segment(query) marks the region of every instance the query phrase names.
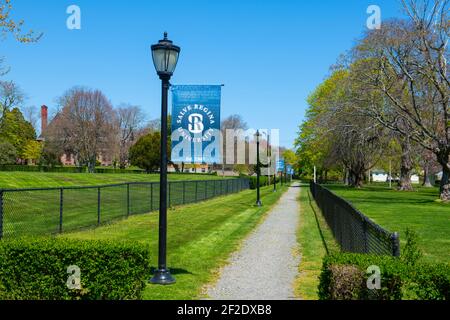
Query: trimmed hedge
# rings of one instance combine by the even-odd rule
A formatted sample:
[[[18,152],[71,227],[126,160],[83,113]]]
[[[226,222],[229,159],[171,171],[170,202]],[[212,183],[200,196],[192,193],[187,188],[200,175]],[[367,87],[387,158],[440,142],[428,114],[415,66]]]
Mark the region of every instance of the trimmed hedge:
[[[241,176],[250,179],[250,189],[256,189],[257,181],[257,177],[255,176]],[[269,180],[267,176],[260,176],[260,185],[261,187],[268,186],[269,184]],[[271,186],[273,183],[273,177],[270,178]],[[277,177],[277,183],[280,183],[280,177]],[[284,180],[283,181],[284,183]]]
[[[139,299],[145,286],[145,281],[150,274],[149,249],[141,244],[128,242],[94,241],[71,240],[56,238],[49,239],[29,239],[0,241],[0,300],[106,300]],[[69,289],[67,284],[70,275],[68,271],[68,266],[76,266],[80,268],[81,289]]]
[[[412,300],[417,299],[422,300],[450,300],[450,264],[438,264],[434,265],[421,263],[409,265],[400,259],[388,256],[380,256],[344,253],[325,256],[320,277],[319,296],[320,300],[399,300],[403,299]],[[368,290],[366,282],[368,277],[365,272],[369,266],[379,266],[381,273],[381,290]]]

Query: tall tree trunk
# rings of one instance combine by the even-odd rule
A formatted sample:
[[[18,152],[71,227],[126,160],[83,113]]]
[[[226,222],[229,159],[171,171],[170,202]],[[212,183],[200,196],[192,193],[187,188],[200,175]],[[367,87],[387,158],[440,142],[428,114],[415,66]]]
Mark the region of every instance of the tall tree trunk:
[[[443,173],[440,186],[440,198],[441,200],[446,202],[450,201],[450,167],[449,169],[450,164],[448,163],[445,165],[443,165]]]
[[[430,175],[429,164],[426,164],[423,169],[424,171],[424,181],[422,185],[422,186],[428,188],[432,187],[431,178],[430,180]]]
[[[88,172],[91,173],[95,173],[96,160],[96,156],[95,156],[91,157],[91,158],[88,163]]]
[[[364,176],[364,171],[357,170],[351,169],[349,173],[349,185],[352,187],[356,188],[360,188],[363,186]]]
[[[440,147],[440,152],[436,153],[437,159],[440,164],[441,164],[443,169],[442,173],[442,178],[440,184],[440,198],[442,201],[449,202],[450,200],[450,161],[449,163],[450,148],[448,148]]]
[[[401,162],[400,175],[398,190],[405,191],[412,191],[413,189],[411,181],[411,175],[413,167],[413,162],[411,158],[411,143],[408,137],[400,140],[402,141],[400,142],[402,150]]]

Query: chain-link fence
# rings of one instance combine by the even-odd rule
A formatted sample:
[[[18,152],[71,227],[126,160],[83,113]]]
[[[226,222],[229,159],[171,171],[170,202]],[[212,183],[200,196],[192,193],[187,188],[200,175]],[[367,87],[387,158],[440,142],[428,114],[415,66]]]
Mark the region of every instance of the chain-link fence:
[[[85,228],[94,227],[114,220],[132,215],[146,213],[159,209],[159,183],[155,182],[149,183],[136,182],[101,186],[24,189],[0,189],[0,239],[4,239],[25,236],[33,236],[50,235]],[[222,180],[176,181],[168,183],[168,202],[169,206],[181,205],[210,199],[217,196],[239,192],[249,188],[249,179],[227,179]]]
[[[390,233],[372,221],[346,201],[318,184],[311,182],[310,189],[312,194],[336,240],[340,245],[341,249],[346,252],[362,253],[399,256],[400,252],[399,238],[398,233]]]

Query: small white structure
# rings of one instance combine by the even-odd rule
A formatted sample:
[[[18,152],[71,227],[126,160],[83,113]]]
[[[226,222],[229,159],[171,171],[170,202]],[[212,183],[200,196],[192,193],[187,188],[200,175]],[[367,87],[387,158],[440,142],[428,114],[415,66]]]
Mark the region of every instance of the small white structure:
[[[420,183],[420,179],[418,175],[417,174],[413,174],[411,177],[411,183],[415,184],[419,184]]]
[[[382,170],[374,170],[371,175],[372,179],[372,182],[389,182],[389,174],[385,172]],[[420,179],[419,175],[415,174],[414,174],[412,175],[411,176],[411,183],[415,184],[419,184],[420,183]],[[395,182],[399,181],[399,177],[393,176],[392,179],[393,182]]]
[[[375,182],[387,182],[388,180],[388,174],[382,171],[373,171],[372,174],[372,181]]]

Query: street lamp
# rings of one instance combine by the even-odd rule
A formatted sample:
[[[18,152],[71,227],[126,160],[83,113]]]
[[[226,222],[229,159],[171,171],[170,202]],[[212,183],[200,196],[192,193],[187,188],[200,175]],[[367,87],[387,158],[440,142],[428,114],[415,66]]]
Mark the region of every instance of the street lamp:
[[[168,163],[167,146],[167,134],[168,126],[167,122],[168,114],[168,90],[170,85],[169,81],[176,67],[180,51],[180,47],[173,45],[172,41],[168,40],[166,31],[163,39],[156,44],[151,46],[153,62],[158,75],[162,82],[161,125],[161,145],[160,168],[160,197],[159,220],[159,245],[158,268],[150,282],[154,284],[159,284],[166,285],[176,283],[174,279],[167,268],[166,264],[167,230],[167,167]]]
[[[257,200],[256,205],[261,208],[262,204],[260,197],[260,156],[259,152],[260,152],[259,148],[260,146],[260,142],[259,138],[260,136],[259,129],[256,134],[257,142],[257,183]]]

